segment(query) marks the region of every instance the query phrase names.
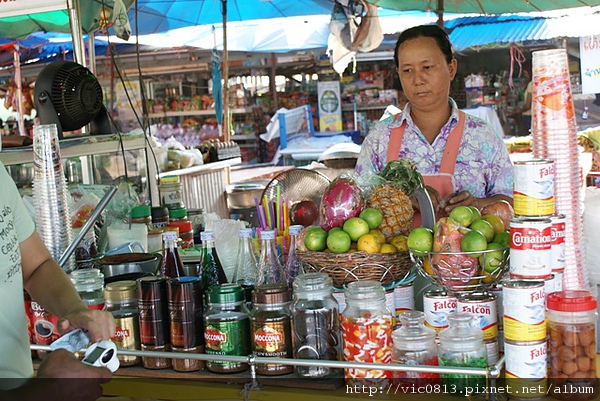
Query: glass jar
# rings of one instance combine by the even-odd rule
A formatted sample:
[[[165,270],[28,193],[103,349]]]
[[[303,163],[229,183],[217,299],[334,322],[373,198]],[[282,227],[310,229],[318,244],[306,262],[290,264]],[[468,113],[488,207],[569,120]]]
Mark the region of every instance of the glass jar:
[[[161,205],[169,209],[173,209],[183,207],[182,196],[182,186],[178,176],[165,176],[160,178],[159,190],[160,194],[161,201]]]
[[[253,292],[253,308],[250,315],[251,323],[251,344],[253,353],[257,356],[262,357],[292,358],[293,352],[291,330],[291,292],[288,286],[280,285],[262,285],[256,287]],[[295,370],[292,365],[274,364],[257,364],[256,368],[257,374],[270,375],[279,375],[291,373]]]
[[[324,273],[310,273],[297,276],[294,281],[293,290],[294,299],[292,305],[292,327],[294,350],[294,358],[321,360],[339,360],[341,355],[341,345],[339,321],[338,304],[332,294],[333,289],[331,277]],[[296,366],[296,372],[300,375],[306,377],[325,377],[337,373],[336,369],[320,366],[316,362],[312,367]]]
[[[245,356],[251,354],[250,339],[250,325],[249,312],[245,305],[245,299],[242,287],[238,284],[230,283],[231,284],[214,285],[209,288],[207,296],[208,302],[208,307],[205,314],[205,353],[215,355],[226,355]],[[216,373],[231,373],[245,371],[249,367],[245,363],[214,360],[205,362],[207,369]]]
[[[460,367],[483,368],[487,367],[487,350],[483,341],[484,335],[482,330],[473,326],[474,320],[474,316],[464,312],[452,313],[447,316],[448,327],[439,333],[438,362],[440,366],[451,366]],[[456,390],[452,394],[465,396],[467,388],[485,388],[487,379],[483,376],[476,376],[461,374],[440,374],[443,384]]]
[[[559,393],[551,392],[552,397],[562,400],[572,400],[581,401],[595,399],[600,392],[596,373],[596,342],[597,300],[588,291],[574,290],[567,290],[552,293],[547,296],[547,315],[549,334],[549,382],[550,388],[565,388],[569,390]]]
[[[89,268],[75,270],[69,274],[70,279],[81,298],[89,309],[95,309],[102,310],[105,304],[104,293],[104,275],[99,269]]]
[[[116,325],[115,335],[112,339],[118,349],[123,349],[140,350],[139,317],[139,313],[137,299],[136,282],[131,280],[125,280],[107,284],[105,288],[105,310],[110,312],[114,317]],[[121,366],[132,366],[138,364],[142,358],[134,356],[117,355]]]
[[[194,236],[192,228],[192,223],[189,221],[178,221],[174,222],[170,221],[166,227],[174,227],[178,229],[179,233],[179,239],[178,243],[180,248],[190,248],[194,246]]]
[[[131,223],[142,224],[146,224],[150,230],[152,226],[151,207],[148,205],[140,205],[132,208],[130,213],[131,219]]]
[[[166,226],[169,220],[169,213],[168,208],[161,206],[157,207],[152,207],[151,210],[152,228],[155,229],[161,228]]]
[[[390,364],[392,360],[392,341],[393,319],[392,314],[386,305],[385,290],[380,282],[372,280],[350,282],[344,291],[346,306],[342,314],[341,328],[342,332],[344,360],[350,362],[364,362],[386,364]],[[386,384],[384,379],[391,379],[393,375],[391,371],[371,369],[363,369],[345,368],[346,383],[351,385],[355,384],[376,383],[378,387]],[[375,382],[364,379],[377,379]]]
[[[438,366],[437,347],[435,343],[436,334],[435,330],[425,326],[425,316],[423,312],[419,311],[408,311],[400,314],[401,327],[395,330],[392,334],[393,340],[392,361],[398,364],[413,365]],[[408,388],[418,386],[433,385],[437,383],[439,379],[439,375],[434,373],[416,372],[402,372],[398,371],[393,373],[397,382]]]

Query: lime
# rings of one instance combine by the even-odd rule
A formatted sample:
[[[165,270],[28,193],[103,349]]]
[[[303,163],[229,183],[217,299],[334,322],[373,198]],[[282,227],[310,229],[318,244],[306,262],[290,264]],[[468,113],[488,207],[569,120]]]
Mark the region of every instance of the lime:
[[[343,229],[350,237],[352,241],[356,241],[362,236],[369,233],[370,228],[367,222],[361,218],[357,217],[353,217],[345,221],[343,225]]]
[[[338,230],[329,234],[327,237],[327,241],[326,241],[328,249],[335,253],[344,253],[349,250],[351,245],[351,241],[350,237],[347,233],[342,230]]]
[[[416,254],[421,256],[425,256],[428,252],[432,250],[433,244],[433,232],[430,228],[420,227],[412,230],[409,234],[407,240],[407,244],[408,248]]]
[[[479,219],[472,222],[469,229],[478,231],[482,233],[486,239],[487,242],[491,242],[493,240],[495,233],[493,226],[487,220]]]
[[[510,245],[510,233],[507,231],[502,231],[504,232],[497,233],[494,237],[492,241],[492,242],[500,244],[503,247],[509,247]]]
[[[468,206],[468,208],[472,211],[474,216],[474,220],[482,219],[481,218],[482,216],[478,208],[474,206]]]
[[[336,232],[340,232],[343,231],[341,227],[334,227],[329,230],[328,235],[330,235]]]
[[[359,215],[359,217],[366,221],[370,229],[374,229],[378,227],[381,223],[383,219],[382,213],[378,210],[374,208],[365,208]]]
[[[487,221],[491,223],[494,229],[495,234],[497,234],[501,232],[504,232],[506,228],[501,218],[495,215],[491,214],[486,214],[482,216],[482,219]]]
[[[320,227],[313,227],[306,231],[304,238],[304,243],[307,249],[314,251],[321,251],[325,249],[327,244],[327,233]]]
[[[450,211],[449,217],[457,222],[464,227],[469,227],[474,220],[474,215],[472,210],[467,206],[458,206]]]
[[[487,243],[486,239],[483,234],[475,230],[465,233],[461,241],[461,248],[463,252],[472,252],[483,251],[487,249]],[[480,254],[482,253],[469,255],[470,256],[476,258],[482,255]]]
[[[485,271],[489,273],[493,272],[500,267],[501,267],[504,259],[504,253],[502,249],[504,247],[498,243],[492,242],[488,244],[487,248],[489,251],[484,254],[480,257],[480,264],[483,265]]]

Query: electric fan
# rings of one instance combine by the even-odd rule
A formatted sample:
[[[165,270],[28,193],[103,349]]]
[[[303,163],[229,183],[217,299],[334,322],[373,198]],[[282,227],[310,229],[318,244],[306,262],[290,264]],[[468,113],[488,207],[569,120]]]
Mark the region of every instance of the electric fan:
[[[63,139],[63,132],[77,130],[90,123],[90,134],[110,134],[111,130],[107,111],[103,104],[103,98],[102,89],[98,81],[90,70],[75,62],[69,61],[55,61],[43,68],[36,81],[34,91],[34,104],[41,124],[57,124],[59,138]]]

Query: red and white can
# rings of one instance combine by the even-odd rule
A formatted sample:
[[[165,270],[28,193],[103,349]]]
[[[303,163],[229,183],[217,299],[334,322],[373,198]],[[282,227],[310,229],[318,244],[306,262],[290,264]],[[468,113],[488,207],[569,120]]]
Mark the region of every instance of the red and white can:
[[[61,336],[58,330],[58,317],[49,313],[40,305],[36,301],[32,300],[30,304],[33,329],[35,338],[35,344],[50,345]]]
[[[474,316],[474,326],[480,328],[484,333],[484,341],[496,339],[498,334],[497,308],[496,303],[496,296],[490,293],[484,292],[475,293],[460,295],[457,300],[457,312],[465,312],[473,316]]]
[[[548,218],[516,218],[511,220],[510,225],[510,268],[509,272],[511,277],[520,278],[533,278],[544,279],[548,277],[552,274],[552,221]]]
[[[546,159],[534,159],[536,160],[518,161],[514,163],[514,187],[513,202],[515,215],[520,216],[549,216],[555,213],[554,186],[554,161]]]
[[[552,227],[551,231],[552,235],[552,243],[551,247],[552,251],[552,264],[551,268],[553,272],[560,272],[564,270],[565,266],[565,244],[566,222],[566,216],[563,214],[559,214],[551,216]]]
[[[500,332],[503,326],[503,298],[502,287],[501,283],[494,283],[487,291],[496,296],[497,319],[498,323],[498,331]]]
[[[436,330],[437,333],[448,326],[447,316],[451,313],[456,312],[457,308],[457,299],[455,296],[451,295],[444,291],[435,290],[431,291],[427,291],[423,296],[423,306],[425,318],[425,325]]]

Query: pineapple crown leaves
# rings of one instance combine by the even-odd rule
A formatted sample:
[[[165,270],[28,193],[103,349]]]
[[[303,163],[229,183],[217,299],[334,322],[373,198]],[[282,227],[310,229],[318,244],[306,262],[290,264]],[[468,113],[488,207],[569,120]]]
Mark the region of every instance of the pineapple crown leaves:
[[[381,177],[393,185],[399,186],[405,194],[409,196],[413,193],[416,188],[420,187],[424,187],[424,182],[421,174],[416,170],[416,165],[412,160],[405,158],[390,161],[377,175]]]

